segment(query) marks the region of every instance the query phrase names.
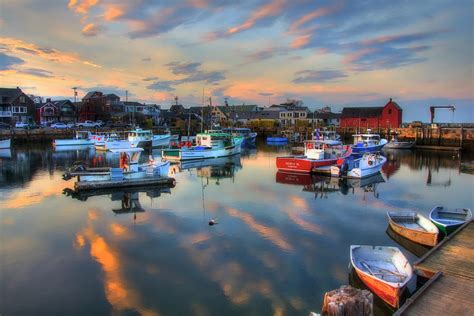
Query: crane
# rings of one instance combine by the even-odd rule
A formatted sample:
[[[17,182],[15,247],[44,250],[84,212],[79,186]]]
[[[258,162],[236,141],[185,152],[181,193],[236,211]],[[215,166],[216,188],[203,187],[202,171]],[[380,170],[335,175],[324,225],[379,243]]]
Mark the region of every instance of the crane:
[[[451,110],[454,114],[455,108],[455,106],[453,105],[449,105],[445,106],[430,106],[431,122],[432,125],[434,120],[435,114],[435,109],[440,108],[445,108]]]

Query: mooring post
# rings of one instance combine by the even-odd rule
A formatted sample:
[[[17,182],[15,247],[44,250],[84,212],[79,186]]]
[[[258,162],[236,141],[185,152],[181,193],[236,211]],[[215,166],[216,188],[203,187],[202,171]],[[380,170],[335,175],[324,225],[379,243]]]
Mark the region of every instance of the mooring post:
[[[325,293],[322,311],[322,315],[333,316],[345,315],[346,316],[373,316],[373,294],[366,290],[356,289],[349,285],[344,285],[337,289]]]

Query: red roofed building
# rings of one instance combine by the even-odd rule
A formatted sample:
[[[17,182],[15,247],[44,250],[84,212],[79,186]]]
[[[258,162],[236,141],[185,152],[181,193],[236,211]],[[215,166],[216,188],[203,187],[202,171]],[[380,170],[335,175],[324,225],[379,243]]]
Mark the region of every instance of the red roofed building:
[[[345,107],[342,112],[340,126],[344,127],[380,128],[397,128],[401,126],[402,122],[402,113],[403,111],[399,105],[390,98],[389,102],[383,107]]]

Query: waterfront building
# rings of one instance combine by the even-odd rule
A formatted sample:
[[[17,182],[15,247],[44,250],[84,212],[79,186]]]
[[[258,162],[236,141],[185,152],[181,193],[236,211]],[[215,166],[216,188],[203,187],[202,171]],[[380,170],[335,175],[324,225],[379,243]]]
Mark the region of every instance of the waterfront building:
[[[16,88],[0,88],[0,122],[10,124],[14,124],[17,122],[33,122],[34,118],[35,110],[35,105],[33,100],[27,95],[18,87]]]
[[[35,119],[36,123],[43,125],[48,125],[54,122],[73,123],[74,125],[77,121],[77,117],[76,106],[69,99],[52,101],[51,99],[47,99],[45,103],[36,103]]]
[[[375,128],[397,128],[401,126],[402,122],[402,116],[403,110],[399,105],[391,99],[382,107],[345,107],[342,112],[340,127],[352,127]]]

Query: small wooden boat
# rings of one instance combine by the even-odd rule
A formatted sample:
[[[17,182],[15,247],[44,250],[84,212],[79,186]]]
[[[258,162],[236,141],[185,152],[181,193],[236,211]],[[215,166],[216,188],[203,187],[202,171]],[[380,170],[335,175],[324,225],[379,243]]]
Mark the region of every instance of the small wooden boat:
[[[310,141],[305,141],[304,151],[304,155],[294,156],[284,156],[276,158],[276,166],[279,171],[309,173],[314,172],[319,168],[325,166],[330,166],[335,164],[340,165],[343,163],[344,159],[351,155],[351,149],[349,146],[333,145],[324,141],[312,140]]]
[[[429,219],[418,213],[413,211],[393,211],[391,212],[387,212],[390,227],[396,232],[404,237],[420,244],[433,247],[437,244],[439,231],[438,229]]]
[[[0,140],[0,149],[9,149],[11,146],[11,139],[8,139],[4,140]]]
[[[470,209],[466,208],[447,209],[442,206],[435,206],[431,211],[429,215],[430,220],[443,232],[448,235],[454,231],[467,221],[469,221],[472,217],[472,213]]]
[[[331,175],[336,176],[340,176],[350,178],[362,178],[371,176],[379,173],[383,166],[387,160],[387,158],[381,155],[373,153],[366,153],[360,158],[356,159],[352,156],[346,158],[340,167],[336,166],[331,166]]]
[[[351,264],[354,268],[358,276],[370,290],[391,306],[395,307],[399,307],[400,296],[413,274],[411,265],[401,251],[396,247],[370,246],[350,245],[350,256]]]

